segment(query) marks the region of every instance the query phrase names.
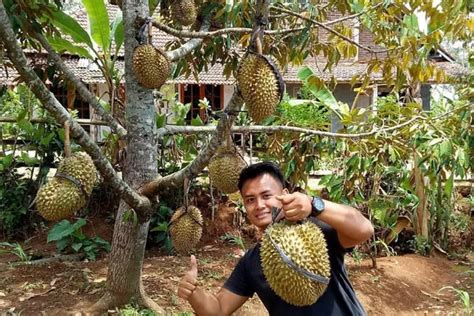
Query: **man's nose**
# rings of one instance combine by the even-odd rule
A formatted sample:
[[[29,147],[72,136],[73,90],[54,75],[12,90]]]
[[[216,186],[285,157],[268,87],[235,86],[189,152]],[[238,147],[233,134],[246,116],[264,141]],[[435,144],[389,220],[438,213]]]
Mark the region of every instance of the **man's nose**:
[[[264,199],[257,199],[257,207],[258,209],[262,209],[266,207]]]

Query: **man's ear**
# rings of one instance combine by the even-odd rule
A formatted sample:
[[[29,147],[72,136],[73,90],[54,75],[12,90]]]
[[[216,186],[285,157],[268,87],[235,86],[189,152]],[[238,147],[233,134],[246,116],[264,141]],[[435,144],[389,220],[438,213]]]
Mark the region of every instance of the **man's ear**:
[[[283,194],[289,194],[289,192],[287,188],[284,188],[283,190]]]

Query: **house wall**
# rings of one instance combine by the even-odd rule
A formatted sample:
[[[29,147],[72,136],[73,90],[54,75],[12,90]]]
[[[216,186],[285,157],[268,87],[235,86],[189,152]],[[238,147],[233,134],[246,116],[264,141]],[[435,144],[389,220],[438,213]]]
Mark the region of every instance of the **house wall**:
[[[373,92],[370,88],[365,94],[361,94],[357,95],[357,94],[353,89],[350,84],[338,84],[333,92],[334,96],[338,101],[346,103],[350,106],[361,108],[369,108],[373,101],[374,100],[373,96]],[[342,126],[336,116],[332,116],[332,121],[331,132],[337,132]],[[354,101],[356,103],[353,105]]]
[[[224,108],[227,105],[231,98],[233,94],[235,85],[224,85],[224,93],[223,91],[224,97],[224,102],[223,100]]]

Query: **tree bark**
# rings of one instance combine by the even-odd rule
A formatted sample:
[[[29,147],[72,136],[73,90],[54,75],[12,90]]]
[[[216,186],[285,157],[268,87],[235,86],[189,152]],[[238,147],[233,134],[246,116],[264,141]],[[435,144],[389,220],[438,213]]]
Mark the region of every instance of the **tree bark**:
[[[152,90],[141,87],[134,76],[132,69],[132,58],[133,52],[138,43],[135,38],[136,32],[134,22],[137,16],[148,16],[148,2],[141,0],[132,0],[123,2],[125,37],[126,119],[127,136],[126,159],[123,172],[124,179],[131,187],[136,188],[158,176],[157,161],[157,143],[155,119],[155,110]],[[95,306],[95,310],[103,310],[128,303],[132,299],[159,313],[164,311],[147,296],[141,282],[142,267],[151,213],[139,218],[130,215],[131,209],[122,201],[119,208],[115,224],[107,278],[106,293]]]

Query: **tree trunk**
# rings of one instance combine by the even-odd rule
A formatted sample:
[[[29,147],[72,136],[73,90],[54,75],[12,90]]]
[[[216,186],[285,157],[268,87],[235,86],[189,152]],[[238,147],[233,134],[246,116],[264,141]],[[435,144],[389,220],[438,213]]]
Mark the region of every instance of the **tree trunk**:
[[[158,176],[157,165],[157,144],[154,101],[152,91],[139,86],[133,74],[132,67],[133,50],[137,45],[135,24],[136,16],[148,16],[148,1],[140,0],[125,1],[123,8],[123,17],[125,32],[125,68],[126,90],[126,118],[127,140],[126,155],[123,173],[123,178],[132,188],[137,189],[145,183],[152,180]],[[137,218],[133,215],[133,211],[122,200],[116,218],[108,271],[106,293],[95,306],[95,311],[123,305],[133,299],[158,313],[164,311],[146,296],[141,280],[142,266],[150,220],[146,218]]]
[[[429,232],[428,228],[429,216],[429,212],[427,208],[427,201],[426,197],[424,180],[423,175],[418,165],[419,155],[414,151],[414,168],[415,188],[415,192],[419,200],[416,212],[416,222],[415,229],[417,235],[420,235],[429,240]]]

